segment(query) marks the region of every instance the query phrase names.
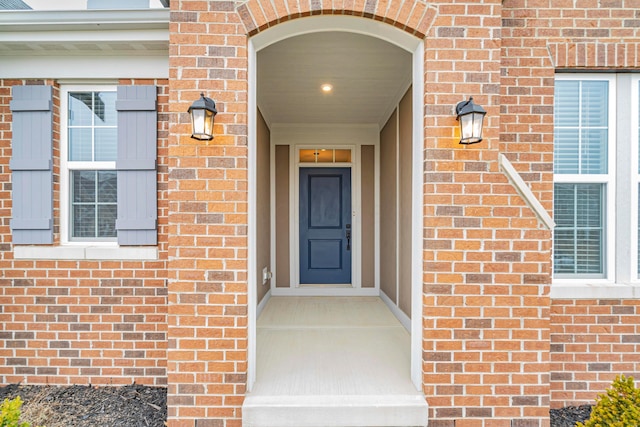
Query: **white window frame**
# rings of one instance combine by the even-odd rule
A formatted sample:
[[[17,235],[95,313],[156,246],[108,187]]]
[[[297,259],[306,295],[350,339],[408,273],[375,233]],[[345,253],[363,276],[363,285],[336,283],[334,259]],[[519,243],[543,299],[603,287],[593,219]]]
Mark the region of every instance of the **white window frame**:
[[[630,73],[592,73],[588,74],[556,74],[556,80],[610,80],[609,101],[610,105],[609,118],[610,127],[609,170],[611,174],[612,189],[607,189],[606,200],[606,275],[605,279],[573,278],[554,278],[551,293],[551,298],[640,298],[639,249],[638,244],[640,175],[638,171],[640,150],[640,74]],[[566,175],[554,174],[554,182],[595,182],[584,176],[574,180],[575,175]]]
[[[640,213],[638,209],[640,186],[639,158],[640,152],[640,75],[637,74],[633,75],[629,75],[630,79],[631,92],[629,113],[630,131],[630,135],[629,139],[631,147],[630,153],[631,175],[633,178],[632,182],[631,201],[631,250],[630,275],[633,283],[640,285],[639,261],[639,254],[640,248],[638,244],[638,239],[639,217]]]
[[[604,216],[603,245],[604,255],[603,259],[604,277],[593,277],[589,275],[572,275],[566,274],[558,275],[554,273],[553,284],[571,284],[588,282],[592,284],[609,284],[615,282],[616,222],[616,211],[615,207],[616,193],[616,149],[617,145],[616,134],[616,101],[617,97],[616,74],[556,74],[555,81],[605,81],[609,82],[608,120],[607,174],[558,174],[554,173],[554,188],[556,183],[569,183],[573,184],[596,183],[605,185],[603,205]]]
[[[97,239],[72,240],[70,236],[71,220],[71,202],[70,175],[72,170],[116,170],[116,161],[99,161],[95,162],[87,161],[68,161],[69,150],[68,143],[68,97],[70,92],[117,92],[117,85],[104,85],[89,84],[85,85],[61,85],[60,98],[61,103],[60,114],[60,216],[60,241],[62,245],[77,246],[95,246],[118,247],[116,238],[110,239]]]

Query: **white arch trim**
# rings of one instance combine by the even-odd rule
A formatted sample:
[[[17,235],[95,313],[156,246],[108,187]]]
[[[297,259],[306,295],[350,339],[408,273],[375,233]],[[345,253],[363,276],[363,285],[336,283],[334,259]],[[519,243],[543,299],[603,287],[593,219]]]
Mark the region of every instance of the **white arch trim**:
[[[373,19],[347,15],[323,15],[321,16],[312,16],[290,20],[267,29],[253,36],[250,40],[256,52],[282,40],[292,37],[315,32],[340,31],[350,32],[382,39],[412,53],[423,41],[391,25]]]
[[[256,154],[257,98],[256,94],[257,78],[257,52],[275,43],[291,37],[315,32],[340,31],[356,33],[384,40],[397,46],[411,53],[413,57],[412,66],[413,129],[412,228],[420,231],[412,233],[412,270],[411,274],[412,288],[411,345],[411,379],[418,390],[422,391],[422,319],[423,315],[422,294],[422,255],[423,251],[422,236],[423,221],[422,212],[423,201],[424,121],[423,111],[424,87],[424,45],[423,41],[391,25],[373,19],[346,15],[324,15],[294,19],[269,28],[250,38],[248,44],[248,193],[249,200],[248,239],[248,356],[247,391],[251,391],[256,378],[256,324],[258,314],[256,288],[257,274],[255,264],[257,247],[256,242],[257,211],[256,206]]]

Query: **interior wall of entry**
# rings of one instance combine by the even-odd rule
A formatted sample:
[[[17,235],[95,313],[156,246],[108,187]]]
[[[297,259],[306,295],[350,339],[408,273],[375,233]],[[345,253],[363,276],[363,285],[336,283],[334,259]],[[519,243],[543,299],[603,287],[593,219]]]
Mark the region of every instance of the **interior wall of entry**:
[[[352,160],[347,166],[352,169],[352,185],[353,189],[352,206],[354,214],[352,219],[353,233],[352,254],[353,258],[352,281],[352,289],[368,289],[372,291],[378,287],[376,268],[377,223],[378,225],[376,195],[377,191],[376,168],[378,134],[377,125],[324,125],[320,124],[296,125],[277,124],[272,126],[271,134],[272,170],[272,199],[274,207],[272,225],[272,233],[275,237],[272,242],[272,263],[274,267],[271,289],[274,295],[282,294],[288,290],[294,293],[299,289],[299,278],[296,267],[299,263],[298,215],[299,167],[307,164],[299,162],[299,150],[311,148],[320,149],[330,149],[334,148],[351,150]],[[325,163],[315,165],[319,167],[338,167],[342,164]],[[330,293],[326,289],[321,292]],[[305,292],[311,289],[299,290]]]
[[[380,133],[380,281],[380,288],[384,295],[393,305],[397,306],[406,317],[398,316],[408,329],[411,316],[412,286],[411,266],[412,262],[412,211],[413,195],[411,191],[413,170],[412,135],[413,122],[412,89],[410,87],[404,95]]]

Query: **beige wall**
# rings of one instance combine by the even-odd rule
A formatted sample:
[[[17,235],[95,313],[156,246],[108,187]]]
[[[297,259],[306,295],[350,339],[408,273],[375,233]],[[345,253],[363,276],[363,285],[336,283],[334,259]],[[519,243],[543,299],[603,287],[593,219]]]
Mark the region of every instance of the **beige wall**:
[[[399,239],[398,243],[399,257],[398,274],[399,284],[398,307],[411,318],[411,271],[412,211],[411,207],[412,203],[412,127],[412,104],[411,87],[400,101],[398,109],[398,117],[399,169],[398,173],[400,191],[398,195],[399,211]]]
[[[290,287],[290,262],[289,239],[289,169],[290,147],[287,145],[276,145],[275,150],[275,181],[276,192],[275,196],[276,212],[275,222],[276,232],[276,287]]]
[[[257,302],[260,302],[269,289],[270,285],[270,280],[263,284],[263,276],[262,271],[265,266],[270,270],[270,261],[271,253],[270,246],[271,236],[270,213],[271,209],[270,198],[270,131],[259,110],[258,109],[257,132],[257,166],[256,170],[257,186],[257,201],[256,205],[257,209],[257,234],[256,238],[257,248],[256,264],[257,274]]]
[[[364,288],[371,288],[375,287],[375,185],[375,147],[372,145],[363,145],[361,148],[361,199],[362,221],[362,282],[361,286]]]
[[[412,194],[412,102],[411,89],[410,87],[380,133],[380,288],[407,316],[411,317],[411,288]]]
[[[396,267],[397,249],[396,244],[397,212],[396,208],[397,192],[397,143],[396,139],[397,133],[397,109],[389,119],[380,134],[380,284],[381,290],[397,305],[396,279]]]

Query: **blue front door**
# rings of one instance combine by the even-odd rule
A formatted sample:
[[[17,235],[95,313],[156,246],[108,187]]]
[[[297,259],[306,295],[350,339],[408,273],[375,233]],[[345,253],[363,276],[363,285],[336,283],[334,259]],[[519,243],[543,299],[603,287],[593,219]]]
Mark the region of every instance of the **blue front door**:
[[[351,168],[300,168],[300,284],[351,284],[352,227],[351,220]]]

